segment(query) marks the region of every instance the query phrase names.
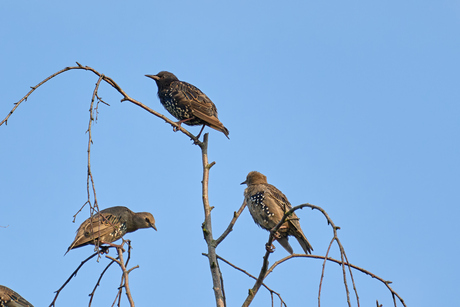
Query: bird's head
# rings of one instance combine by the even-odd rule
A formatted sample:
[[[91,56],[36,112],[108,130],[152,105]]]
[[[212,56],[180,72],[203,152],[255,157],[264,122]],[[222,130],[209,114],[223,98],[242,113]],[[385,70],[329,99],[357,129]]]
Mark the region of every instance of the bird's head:
[[[246,180],[240,184],[254,185],[255,184],[267,183],[267,179],[266,176],[256,171],[250,171],[252,172],[248,173]]]
[[[174,81],[178,81],[178,78],[173,74],[167,71],[162,71],[155,75],[144,75],[156,81],[157,85],[168,85],[172,82]]]
[[[136,213],[136,218],[135,216],[136,222],[135,221],[137,228],[150,228],[150,227],[156,230],[157,230],[156,226],[155,225],[155,220],[152,214],[148,212],[138,212],[140,213]]]

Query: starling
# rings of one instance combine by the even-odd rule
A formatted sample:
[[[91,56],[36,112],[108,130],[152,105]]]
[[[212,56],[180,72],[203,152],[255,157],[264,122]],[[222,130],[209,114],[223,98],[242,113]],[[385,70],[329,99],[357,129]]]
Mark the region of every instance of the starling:
[[[256,224],[269,231],[275,227],[281,220],[285,213],[291,209],[292,207],[285,195],[273,185],[267,183],[266,176],[256,171],[252,171],[247,176],[246,181],[240,184],[248,184],[244,192],[245,201]],[[291,254],[293,254],[293,250],[288,241],[288,236],[293,236],[296,238],[306,254],[311,254],[313,249],[301,229],[299,219],[294,212],[287,218],[285,223],[280,227],[275,235],[276,240]]]
[[[24,298],[14,291],[4,286],[0,285],[0,306],[3,307],[33,307],[33,305],[26,300]]]
[[[105,209],[96,214],[91,218],[89,218],[82,223],[78,229],[76,236],[73,242],[69,247],[66,253],[72,249],[91,244],[111,243],[123,237],[126,233],[133,232],[141,228],[146,228],[153,227],[156,231],[155,221],[153,215],[148,212],[143,212],[135,213],[126,207],[120,206],[116,206]]]
[[[198,88],[186,82],[181,81],[172,73],[166,71],[162,71],[155,75],[145,75],[155,80],[158,87],[158,96],[161,103],[169,113],[179,120],[177,123],[179,126],[183,123],[191,126],[200,125],[204,125],[197,137],[198,139],[206,125],[216,130],[223,132],[228,139],[229,132],[219,120],[217,109],[213,102]]]

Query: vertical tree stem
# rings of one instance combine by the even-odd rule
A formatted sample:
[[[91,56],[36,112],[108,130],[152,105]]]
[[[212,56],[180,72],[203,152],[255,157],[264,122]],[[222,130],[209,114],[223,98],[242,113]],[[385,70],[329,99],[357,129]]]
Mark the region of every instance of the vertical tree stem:
[[[202,195],[205,217],[204,223],[202,225],[204,237],[208,247],[208,257],[212,278],[214,294],[215,294],[216,306],[220,307],[224,307],[226,306],[221,274],[215,249],[216,249],[216,244],[212,234],[211,211],[212,209],[209,204],[208,192],[209,174],[209,170],[215,163],[208,164],[207,148],[208,142],[208,133],[205,133],[203,143],[199,143],[202,153],[203,170],[202,191]]]
[[[128,297],[129,305],[132,307],[134,307],[134,301],[132,296],[131,295],[131,290],[129,287],[129,273],[127,269],[126,268],[123,258],[123,248],[121,247],[117,247],[118,257],[119,261],[118,263],[123,271],[122,286],[124,286],[126,295]],[[125,281],[123,285],[123,279],[123,277]]]

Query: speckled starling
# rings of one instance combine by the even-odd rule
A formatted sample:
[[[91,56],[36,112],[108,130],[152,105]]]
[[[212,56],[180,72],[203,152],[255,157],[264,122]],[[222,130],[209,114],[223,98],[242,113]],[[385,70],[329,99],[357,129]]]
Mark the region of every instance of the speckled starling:
[[[0,306],[3,307],[34,307],[34,306],[17,293],[7,287],[0,285]]]
[[[285,213],[291,209],[292,207],[285,195],[273,185],[267,183],[266,176],[256,171],[252,171],[247,176],[246,180],[241,184],[248,184],[244,192],[245,201],[256,224],[269,231],[275,227],[281,220]],[[275,236],[276,240],[291,254],[294,252],[288,241],[288,236],[293,236],[296,238],[306,254],[311,254],[313,249],[301,229],[299,219],[294,212],[279,229]]]
[[[133,232],[141,228],[146,228],[153,227],[156,231],[155,221],[153,215],[148,212],[143,212],[135,213],[126,207],[120,206],[116,206],[102,210],[91,218],[86,219],[80,226],[77,231],[76,237],[68,249],[66,253],[73,249],[98,242],[98,244],[114,242],[124,236],[126,233]]]
[[[223,132],[228,139],[229,132],[219,120],[217,109],[213,102],[198,88],[186,82],[181,81],[172,73],[166,71],[162,71],[155,75],[145,75],[155,80],[158,87],[158,96],[161,103],[169,113],[180,121],[177,122],[179,126],[183,123],[191,126],[198,125],[204,125],[197,137],[198,139],[206,125],[216,130]]]

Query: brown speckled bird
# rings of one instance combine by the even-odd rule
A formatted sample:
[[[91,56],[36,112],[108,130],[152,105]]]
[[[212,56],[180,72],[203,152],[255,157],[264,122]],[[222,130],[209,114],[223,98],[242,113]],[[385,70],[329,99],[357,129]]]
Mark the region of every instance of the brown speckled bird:
[[[163,70],[156,75],[145,75],[155,80],[158,87],[158,96],[161,103],[169,113],[180,121],[176,123],[180,126],[183,123],[191,126],[198,125],[204,125],[197,137],[198,139],[206,125],[216,130],[223,132],[228,139],[229,132],[227,128],[222,124],[218,118],[218,114],[217,109],[213,102],[198,88],[186,82],[181,81],[172,73]]]
[[[66,253],[72,249],[84,246],[90,244],[95,244],[97,240],[99,244],[113,242],[123,237],[126,233],[133,232],[141,228],[154,228],[156,231],[155,221],[153,215],[148,212],[143,212],[135,213],[126,207],[120,206],[116,206],[102,210],[91,218],[86,219],[79,227],[75,238],[73,242],[69,247]],[[102,219],[98,219],[100,215]]]
[[[292,207],[285,195],[273,185],[267,183],[266,176],[256,171],[252,171],[247,176],[246,181],[240,184],[248,184],[244,192],[245,201],[256,224],[269,231],[275,227],[281,220],[285,213],[291,209]],[[279,229],[275,237],[278,242],[291,254],[293,254],[293,250],[288,241],[288,236],[293,236],[296,238],[306,254],[311,254],[313,249],[301,229],[299,219],[294,212]]]
[[[34,307],[34,306],[17,293],[7,287],[0,285],[0,306],[3,307]]]

